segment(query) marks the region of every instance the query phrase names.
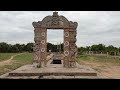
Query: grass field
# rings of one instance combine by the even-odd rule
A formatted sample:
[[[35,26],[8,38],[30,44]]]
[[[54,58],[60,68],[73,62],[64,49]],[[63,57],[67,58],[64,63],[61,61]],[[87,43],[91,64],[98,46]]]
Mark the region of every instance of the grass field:
[[[11,61],[10,63],[3,66],[0,66],[0,75],[1,75],[8,72],[18,68],[24,65],[28,64],[32,64],[33,59],[32,58],[32,53],[23,53],[23,54],[15,56]],[[17,53],[16,52],[16,54],[17,54]],[[14,54],[13,53],[13,55],[14,55]]]
[[[111,63],[116,65],[120,65],[120,59],[118,57],[108,56],[110,57],[102,56],[95,56],[83,55],[79,55],[77,58],[77,60],[78,62],[83,61],[91,62],[102,63]]]
[[[14,57],[13,60],[17,62],[18,63],[27,64],[31,64],[33,60],[33,54],[31,53],[25,53]]]
[[[85,65],[90,67],[97,71],[98,73],[99,71],[99,74],[107,77],[113,79],[120,79],[120,60],[117,56],[117,58],[110,56],[111,57],[101,56],[96,56],[82,55],[80,57],[80,54],[77,58],[77,62],[81,65]]]
[[[110,56],[109,57],[103,56],[94,56],[84,55],[80,55],[77,57],[77,61],[79,64],[89,66],[97,71],[103,75],[108,77],[111,78],[120,78],[120,60],[117,56],[117,58]],[[1,75],[8,72],[18,68],[24,65],[28,64],[32,64],[33,60],[33,53],[23,53],[21,54],[16,56],[8,63],[10,64],[4,64],[3,66],[3,63],[1,67],[0,65],[0,75]],[[1,58],[0,63],[4,60],[5,62],[7,58],[8,60],[12,55],[19,54],[17,53],[2,53],[1,56],[2,54]]]
[[[12,55],[16,55],[18,53],[0,53],[0,61],[1,61],[9,59]]]

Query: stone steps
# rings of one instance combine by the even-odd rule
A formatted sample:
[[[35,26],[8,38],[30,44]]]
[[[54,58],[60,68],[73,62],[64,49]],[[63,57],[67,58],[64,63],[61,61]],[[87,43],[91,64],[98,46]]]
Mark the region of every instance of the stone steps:
[[[39,79],[102,79],[100,77],[94,76],[54,76],[50,75],[52,76],[44,76]]]
[[[9,75],[10,76],[48,76],[52,75],[57,76],[97,76],[97,73],[92,72],[88,73],[90,72],[43,72],[39,73],[41,72],[35,73],[36,72],[31,73],[27,73],[23,72],[25,73],[14,72],[10,72]]]
[[[30,77],[26,76],[16,76],[18,77],[12,76],[8,76],[1,79],[39,79],[39,76],[28,76]]]
[[[108,79],[106,77],[94,76],[57,76],[51,75],[49,76],[40,76],[42,77],[38,76],[8,76],[1,79]]]
[[[85,79],[83,78],[88,79],[99,78],[99,77],[101,78],[96,71],[89,67],[81,65],[77,65],[77,68],[65,68],[60,64],[61,65],[51,64],[50,65],[51,61],[52,60],[50,60],[47,67],[37,68],[33,66],[35,65],[25,65],[15,70],[8,73],[8,75],[3,75],[2,78],[7,79]]]

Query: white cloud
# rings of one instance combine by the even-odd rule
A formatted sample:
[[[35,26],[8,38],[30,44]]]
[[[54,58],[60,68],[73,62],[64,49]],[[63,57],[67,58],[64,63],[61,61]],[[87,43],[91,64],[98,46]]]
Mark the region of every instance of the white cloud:
[[[63,15],[64,16],[70,21],[78,22],[77,35],[77,42],[76,42],[78,46],[87,46],[89,45],[102,43],[106,45],[113,45],[119,47],[120,47],[119,43],[120,41],[120,11],[58,11],[59,15]],[[16,43],[23,43],[34,42],[34,29],[32,25],[32,22],[35,21],[41,21],[44,17],[48,15],[52,15],[53,11],[1,11],[0,14],[0,42],[5,42],[13,44]],[[50,35],[49,39],[52,41],[58,41],[63,40],[63,37],[56,35],[59,35],[59,32],[53,33],[53,31]]]

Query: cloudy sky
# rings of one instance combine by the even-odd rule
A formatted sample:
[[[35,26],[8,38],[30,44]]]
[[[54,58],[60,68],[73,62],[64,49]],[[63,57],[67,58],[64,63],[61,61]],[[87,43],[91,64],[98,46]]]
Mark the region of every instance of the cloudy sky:
[[[117,47],[120,47],[120,11],[58,11],[59,15],[63,15],[64,16],[70,21],[74,21],[78,22],[77,35],[77,40],[76,44],[80,47],[81,46],[87,46],[101,43],[107,45],[105,46],[112,45],[113,45]],[[17,44],[15,43],[25,44],[29,42],[34,42],[34,29],[32,25],[32,22],[35,21],[41,21],[44,17],[48,15],[52,15],[53,11],[0,11],[0,42],[6,42],[10,44]],[[62,42],[63,42],[63,30],[55,31],[50,30],[46,33],[48,33],[48,40],[46,41],[50,42],[49,41],[53,43]]]

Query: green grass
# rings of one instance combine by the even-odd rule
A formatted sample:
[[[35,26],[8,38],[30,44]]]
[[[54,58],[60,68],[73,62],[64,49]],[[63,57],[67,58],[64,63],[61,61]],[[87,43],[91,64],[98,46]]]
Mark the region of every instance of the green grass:
[[[18,55],[13,58],[13,60],[14,60],[18,63],[31,64],[33,60],[33,53],[23,53],[25,54]]]
[[[24,65],[28,64],[32,64],[33,60],[33,56],[32,58],[33,54],[34,53],[23,53],[23,54],[15,56],[12,61],[14,62],[10,65],[8,65],[0,66],[0,75],[1,75],[8,72],[16,69]]]
[[[79,62],[83,60],[84,61],[94,62],[101,63],[101,62],[104,63],[108,63],[119,64],[120,66],[120,61],[118,57],[117,58],[110,56],[109,57],[103,56],[95,56],[83,55],[79,55],[77,58],[78,63]]]
[[[17,53],[0,53],[0,61],[5,61],[3,60],[11,59],[9,58],[13,55],[19,54]]]

